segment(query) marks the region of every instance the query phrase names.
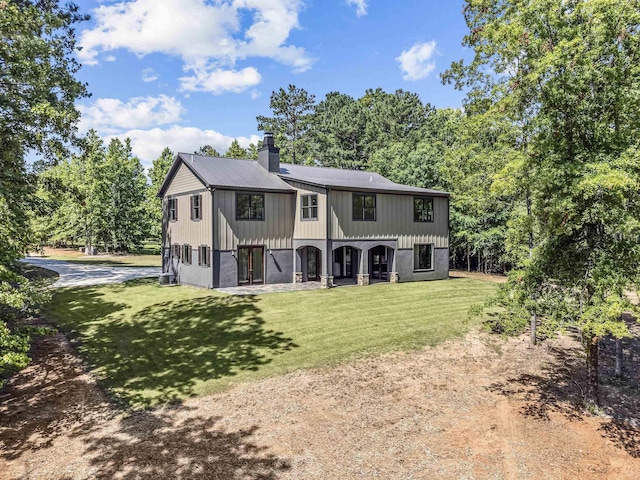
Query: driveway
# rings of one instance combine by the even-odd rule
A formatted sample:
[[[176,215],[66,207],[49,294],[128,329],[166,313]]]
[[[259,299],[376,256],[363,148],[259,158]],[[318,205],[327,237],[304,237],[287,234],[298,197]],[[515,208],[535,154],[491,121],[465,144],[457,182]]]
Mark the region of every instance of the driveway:
[[[57,272],[60,276],[58,280],[52,285],[55,287],[72,287],[89,286],[123,282],[129,280],[138,278],[153,277],[160,275],[161,271],[161,267],[124,267],[102,266],[72,263],[63,261],[36,257],[29,257],[22,260],[22,261]]]

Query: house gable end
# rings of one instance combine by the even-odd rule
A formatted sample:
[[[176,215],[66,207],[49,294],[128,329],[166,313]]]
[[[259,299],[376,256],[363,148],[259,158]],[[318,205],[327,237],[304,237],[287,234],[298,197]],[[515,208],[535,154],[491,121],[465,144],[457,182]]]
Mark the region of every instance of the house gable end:
[[[202,186],[208,188],[208,184],[189,163],[182,158],[180,154],[178,154],[175,159],[158,193],[158,197],[164,197],[171,186],[175,178],[182,166],[188,170]]]

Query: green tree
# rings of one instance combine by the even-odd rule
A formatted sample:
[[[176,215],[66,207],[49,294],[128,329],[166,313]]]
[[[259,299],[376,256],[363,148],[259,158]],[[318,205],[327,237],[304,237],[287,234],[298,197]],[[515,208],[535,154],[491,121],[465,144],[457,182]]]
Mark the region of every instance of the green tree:
[[[123,142],[114,137],[108,145],[98,196],[103,206],[103,216],[105,221],[104,242],[111,249],[117,251],[128,251],[135,246],[139,246],[149,233],[149,225],[147,213],[145,206],[147,183],[140,160],[132,155],[130,138]]]
[[[302,89],[290,84],[287,90],[282,89],[272,92],[270,99],[270,107],[273,113],[274,117],[257,116],[258,131],[270,131],[274,133],[276,142],[281,148],[281,159],[285,162],[299,164],[309,160],[310,148],[308,133],[311,127],[315,96]]]
[[[248,158],[248,154],[246,150],[240,146],[237,139],[234,139],[231,144],[224,156],[228,158],[244,159]]]
[[[210,145],[203,145],[205,146],[201,146],[198,150],[194,151],[194,154],[201,155],[217,157],[221,156],[219,152],[213,147]]]
[[[153,161],[152,166],[149,170],[150,185],[147,190],[147,204],[149,208],[148,214],[150,222],[149,233],[149,238],[160,241],[162,233],[162,202],[158,195],[160,189],[173,162],[174,157],[173,153],[167,146],[158,158]]]
[[[495,111],[504,114],[520,128],[522,157],[507,168],[522,178],[530,213],[528,222],[521,222],[531,235],[531,255],[520,261],[520,266],[501,293],[500,301],[506,308],[500,326],[525,325],[530,315],[541,320],[543,329],[550,332],[569,324],[581,328],[586,353],[588,378],[587,401],[598,403],[598,341],[605,334],[618,338],[629,335],[620,313],[629,306],[623,289],[638,283],[640,259],[640,175],[638,145],[640,118],[637,114],[640,101],[640,2],[557,0],[525,2],[513,0],[466,0],[464,10],[469,32],[463,43],[475,51],[474,60],[468,65],[461,61],[453,64],[443,79],[455,83],[458,88],[468,88],[467,107],[470,112]],[[518,231],[514,237],[529,237]]]
[[[325,99],[316,105],[310,135],[314,159],[326,167],[354,169],[365,169],[368,161],[365,150],[365,137],[366,117],[362,104],[349,96],[338,92],[329,92]]]
[[[254,160],[257,160],[258,156],[258,151],[260,147],[261,149],[261,141],[259,141],[258,144],[251,143],[248,147],[246,151],[246,158]]]
[[[0,271],[0,378],[27,363],[28,336],[16,332],[13,320],[33,307],[37,300],[36,292],[30,282],[20,274],[20,266],[14,261],[22,255],[30,242],[29,213],[34,190],[33,176],[27,174],[23,153],[32,149],[40,152],[50,159],[54,158],[73,137],[78,114],[74,104],[77,99],[87,95],[86,86],[73,78],[79,67],[72,55],[75,50],[74,24],[87,18],[78,13],[78,7],[70,2],[61,7],[57,1],[48,0],[36,1],[18,0],[0,3]]]

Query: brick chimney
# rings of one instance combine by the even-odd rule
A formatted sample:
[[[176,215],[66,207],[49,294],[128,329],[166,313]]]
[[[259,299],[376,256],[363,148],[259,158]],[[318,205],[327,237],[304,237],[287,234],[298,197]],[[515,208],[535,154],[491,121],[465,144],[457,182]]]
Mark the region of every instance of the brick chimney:
[[[262,146],[258,152],[258,164],[271,173],[280,173],[279,163],[280,158],[279,151],[280,149],[274,146],[274,136],[272,132],[265,132]]]

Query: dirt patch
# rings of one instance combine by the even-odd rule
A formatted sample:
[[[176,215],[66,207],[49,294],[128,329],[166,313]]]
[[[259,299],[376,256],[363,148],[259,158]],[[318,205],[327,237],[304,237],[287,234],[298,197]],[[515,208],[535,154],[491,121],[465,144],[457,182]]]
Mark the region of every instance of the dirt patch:
[[[507,280],[507,276],[498,274],[487,274],[479,272],[474,271],[458,270],[449,270],[449,278],[455,279],[456,278],[470,278],[479,280],[490,281],[498,283],[505,283]]]
[[[365,359],[332,368],[305,371],[239,386],[222,394],[192,399],[178,406],[126,415],[113,408],[73,354],[62,335],[39,339],[34,364],[13,380],[0,397],[0,458],[5,467],[0,470],[0,478],[56,479],[113,478],[293,479],[406,478],[522,478],[640,479],[640,433],[632,425],[639,410],[637,390],[632,384],[612,385],[606,372],[602,395],[607,416],[592,416],[581,410],[581,351],[577,342],[569,336],[530,350],[524,338],[507,340],[476,333],[460,340],[413,353],[398,353]],[[635,354],[628,343],[626,350],[637,363]]]

